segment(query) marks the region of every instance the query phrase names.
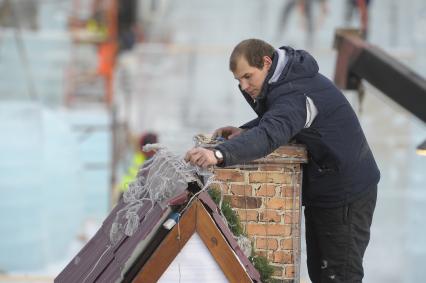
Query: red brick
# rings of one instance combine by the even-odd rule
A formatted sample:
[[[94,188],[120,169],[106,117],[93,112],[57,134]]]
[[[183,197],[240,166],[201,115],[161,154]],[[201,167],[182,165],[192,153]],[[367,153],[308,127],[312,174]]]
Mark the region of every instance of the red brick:
[[[258,190],[256,191],[256,195],[259,196],[267,196],[271,197],[275,196],[276,192],[275,185],[271,184],[262,184]]]
[[[295,266],[293,265],[286,265],[285,270],[285,277],[290,278],[294,278],[295,274]]]
[[[235,165],[237,166],[232,168],[238,169],[245,172],[254,171],[259,171],[258,167],[251,165],[249,166],[243,165],[239,164],[241,165]]]
[[[248,223],[246,227],[248,228],[246,230],[249,235],[266,236],[283,236],[281,237],[289,236],[291,232],[291,225],[272,224],[252,223]]]
[[[281,249],[286,250],[292,250],[293,246],[293,239],[291,238],[286,238],[288,239],[283,239],[280,241],[280,245]]]
[[[244,182],[244,173],[241,171],[233,169],[216,169],[214,173],[215,173],[215,179],[219,181],[232,182]]]
[[[293,186],[282,186],[281,189],[281,196],[283,197],[292,198],[294,193],[297,197],[298,193],[298,190],[295,191]]]
[[[252,183],[270,183],[287,184],[291,184],[292,180],[292,177],[290,173],[282,173],[270,171],[265,171],[263,172],[250,172],[249,175],[249,182]]]
[[[256,240],[256,248],[258,249],[277,250],[278,248],[278,240],[269,238],[258,237]]]
[[[265,210],[260,213],[260,215],[259,220],[265,222],[271,222],[280,223],[281,221],[281,214],[279,211],[273,210]]]
[[[256,210],[236,209],[236,213],[237,212],[239,216],[241,221],[258,221],[258,213]]]
[[[284,164],[282,165],[284,170],[287,171],[291,171],[292,173],[296,173],[300,172],[300,164],[294,163],[290,164]]]
[[[292,264],[293,262],[293,258],[291,253],[287,251],[275,251],[273,255],[273,262],[278,263],[288,264]]]
[[[264,161],[271,160],[271,163],[258,163],[258,167],[250,165],[248,169],[243,166],[224,169],[220,168],[215,169],[216,179],[226,184],[226,198],[230,200],[240,218],[242,224],[249,237],[254,243],[256,253],[265,256],[274,267],[274,278],[285,281],[294,279],[295,271],[293,249],[297,248],[300,243],[300,204],[302,180],[301,164],[297,164],[298,158],[302,159],[306,153],[304,149],[298,150],[295,146],[278,150],[278,155],[267,157]],[[279,154],[284,154],[284,158],[292,156],[293,160],[280,158]],[[290,235],[297,237],[295,241]],[[297,154],[295,158],[290,154]],[[270,251],[265,251],[266,247]]]
[[[286,198],[285,201],[285,209],[287,210],[298,209],[300,205],[299,204],[299,200],[298,198],[296,199],[295,200],[290,198]]]
[[[300,214],[298,212],[292,211],[294,212],[288,212],[284,213],[284,223],[289,224],[299,223],[300,221]]]
[[[262,199],[257,197],[253,197],[247,196],[248,197],[240,196],[230,196],[228,195],[224,197],[229,200],[233,208],[256,209],[255,208],[261,207],[262,203]]]
[[[260,165],[259,167],[259,171],[275,171],[282,172],[283,170],[283,169],[282,165],[271,165],[267,164],[269,165]]]
[[[266,208],[271,209],[284,210],[286,206],[286,201],[285,199],[277,198],[271,198],[264,202]]]
[[[231,184],[230,194],[231,193],[235,195],[246,196],[252,196],[252,187],[249,185]]]

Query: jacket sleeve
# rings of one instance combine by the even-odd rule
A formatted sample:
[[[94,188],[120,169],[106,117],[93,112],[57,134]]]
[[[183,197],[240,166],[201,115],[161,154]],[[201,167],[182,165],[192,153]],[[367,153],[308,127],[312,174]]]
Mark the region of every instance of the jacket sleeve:
[[[224,167],[251,161],[263,157],[267,155],[282,145],[287,144],[289,140],[301,130],[303,129],[306,121],[306,98],[302,95],[288,95],[276,102],[267,111],[259,121],[258,125],[244,132],[238,136],[215,147],[220,150],[224,156],[224,162],[220,165]]]
[[[250,129],[256,126],[258,126],[259,122],[262,119],[259,117],[256,118],[240,126],[239,128],[244,129]]]

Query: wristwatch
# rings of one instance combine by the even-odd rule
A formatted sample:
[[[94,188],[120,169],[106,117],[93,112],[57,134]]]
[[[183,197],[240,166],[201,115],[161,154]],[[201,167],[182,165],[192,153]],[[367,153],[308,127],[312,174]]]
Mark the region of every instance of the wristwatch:
[[[222,152],[220,150],[216,149],[213,150],[214,154],[214,155],[218,162],[216,163],[218,164],[222,163],[224,158]]]

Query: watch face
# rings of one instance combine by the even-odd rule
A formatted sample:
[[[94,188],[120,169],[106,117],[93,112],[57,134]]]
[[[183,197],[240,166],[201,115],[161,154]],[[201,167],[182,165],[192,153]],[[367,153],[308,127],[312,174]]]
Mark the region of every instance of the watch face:
[[[215,157],[220,160],[224,159],[223,158],[223,155],[221,151],[217,150],[215,150],[214,153]]]

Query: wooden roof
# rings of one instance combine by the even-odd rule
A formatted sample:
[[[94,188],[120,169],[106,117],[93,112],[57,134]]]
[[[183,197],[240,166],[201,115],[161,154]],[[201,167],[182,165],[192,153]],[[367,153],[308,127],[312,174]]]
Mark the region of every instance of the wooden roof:
[[[178,225],[176,225],[169,231],[161,226],[173,210],[170,205],[163,209],[157,204],[149,211],[150,205],[143,206],[138,212],[140,223],[136,232],[131,236],[126,236],[113,246],[109,239],[110,229],[117,212],[126,205],[121,201],[108,216],[99,230],[95,235],[55,279],[56,282],[156,282],[192,235],[197,232],[219,265],[230,282],[260,282],[260,275],[240,249],[231,232],[220,216],[216,205],[207,193],[203,192],[196,197],[182,215]]]

